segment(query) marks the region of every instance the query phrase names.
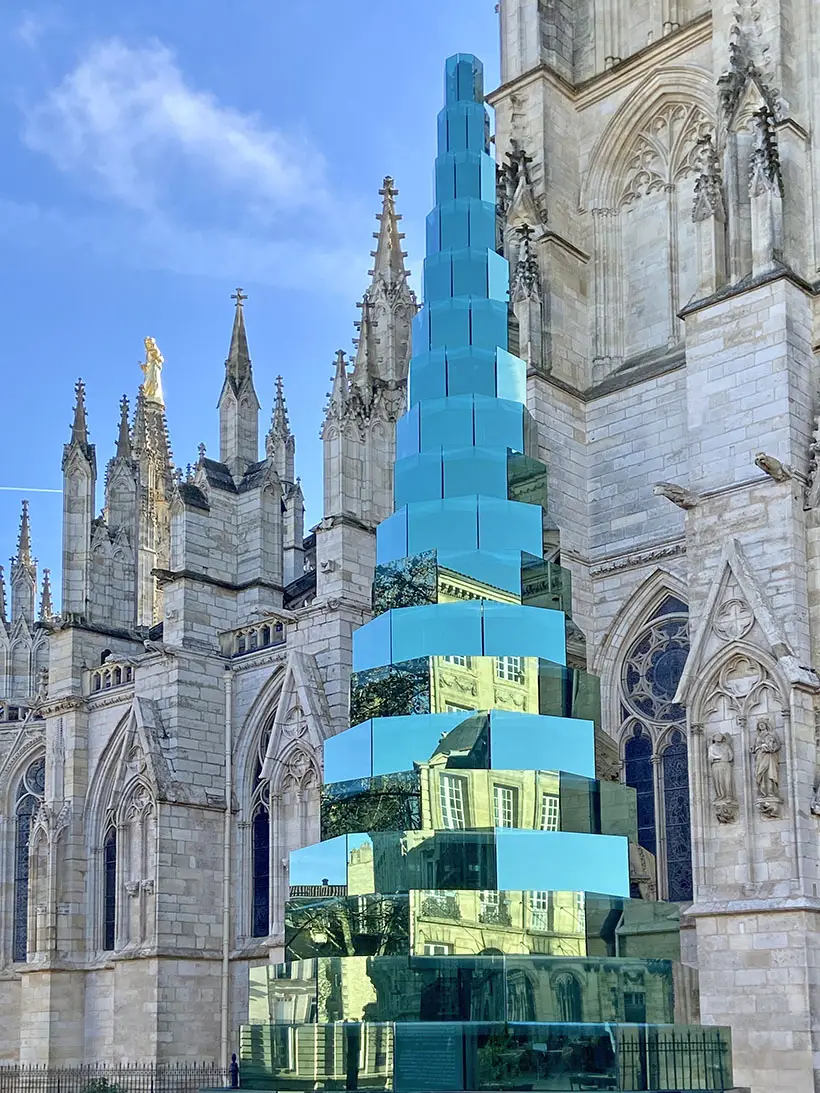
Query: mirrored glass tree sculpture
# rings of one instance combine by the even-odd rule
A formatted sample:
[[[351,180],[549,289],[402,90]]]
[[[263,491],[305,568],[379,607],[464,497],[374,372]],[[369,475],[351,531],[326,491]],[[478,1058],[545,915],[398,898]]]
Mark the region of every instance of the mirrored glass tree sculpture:
[[[687,1025],[693,980],[680,960],[678,906],[631,897],[629,849],[639,835],[635,789],[596,777],[596,731],[600,730],[599,682],[566,656],[572,626],[570,576],[557,562],[556,533],[547,519],[547,469],[537,458],[534,427],[526,408],[526,363],[508,352],[509,265],[496,251],[496,183],[479,61],[459,54],[446,63],[446,104],[439,117],[435,207],[428,219],[423,308],[415,320],[408,412],[398,424],[394,514],[378,528],[373,620],[355,633],[350,729],[326,743],[320,843],[291,854],[284,962],[251,972],[250,1019],[242,1034],[242,1085],[285,1090],[317,1089],[474,1090],[522,1089],[717,1090],[730,1086],[728,1031]]]

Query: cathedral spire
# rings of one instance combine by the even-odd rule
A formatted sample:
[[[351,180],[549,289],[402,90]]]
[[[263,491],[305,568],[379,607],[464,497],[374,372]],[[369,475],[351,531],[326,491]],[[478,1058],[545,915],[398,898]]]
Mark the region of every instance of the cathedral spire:
[[[116,450],[116,459],[130,459],[132,456],[132,449],[129,424],[129,404],[127,396],[123,395],[120,404],[120,416],[119,429]]]
[[[4,569],[2,565],[0,565],[0,624],[7,625],[7,618],[6,595]]]
[[[54,616],[53,602],[50,577],[50,571],[47,567],[43,573],[43,577],[39,617],[39,622],[46,622],[51,620]]]
[[[93,448],[89,443],[85,394],[85,385],[83,379],[79,379],[75,385],[75,402],[73,419],[69,444],[66,447],[66,451],[78,448],[90,462]]]
[[[31,550],[31,539],[29,509],[27,500],[23,500],[18,539],[16,562],[18,566],[33,567],[33,560]]]
[[[237,288],[236,293],[231,297],[235,302],[235,312],[229,353],[226,363],[226,375],[237,391],[246,380],[251,378],[252,368],[250,357],[244,318],[244,302],[249,298],[243,293],[241,288]]]
[[[12,621],[22,616],[31,624],[34,620],[36,593],[37,567],[32,555],[30,522],[28,500],[23,500],[16,552],[11,565],[11,609]]]
[[[407,275],[404,263],[407,254],[402,250],[402,242],[406,236],[398,230],[399,221],[403,218],[396,212],[395,201],[399,191],[395,189],[392,177],[388,176],[384,178],[383,187],[379,192],[383,199],[382,212],[376,216],[381,225],[379,231],[374,233],[374,238],[378,240],[376,250],[370,253],[375,260],[374,267],[369,273],[374,278],[381,277],[390,283],[396,283]]]
[[[270,430],[266,439],[266,454],[268,459],[272,459],[277,473],[283,482],[294,482],[295,439],[291,431],[283,389],[283,381],[281,375],[276,378],[276,390]]]
[[[259,444],[258,425],[259,402],[253,385],[252,366],[249,351],[244,316],[244,304],[248,297],[238,288],[232,298],[236,303],[229,355],[225,363],[225,377],[218,404],[220,416],[220,461],[229,467],[232,474],[242,476],[249,466],[257,461]]]

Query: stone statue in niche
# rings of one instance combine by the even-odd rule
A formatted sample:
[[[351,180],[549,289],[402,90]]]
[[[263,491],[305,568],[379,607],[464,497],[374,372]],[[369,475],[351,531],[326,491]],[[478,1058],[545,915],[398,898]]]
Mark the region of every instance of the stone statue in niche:
[[[779,754],[783,745],[767,718],[758,721],[755,739],[751,747],[755,762],[754,775],[756,785],[758,808],[763,816],[771,818],[778,818],[782,804],[779,793],[780,767]]]
[[[715,796],[714,804],[716,819],[722,824],[735,822],[737,815],[737,801],[734,788],[734,755],[731,740],[726,734],[719,732],[713,735],[708,750],[708,758],[710,763],[712,784]]]

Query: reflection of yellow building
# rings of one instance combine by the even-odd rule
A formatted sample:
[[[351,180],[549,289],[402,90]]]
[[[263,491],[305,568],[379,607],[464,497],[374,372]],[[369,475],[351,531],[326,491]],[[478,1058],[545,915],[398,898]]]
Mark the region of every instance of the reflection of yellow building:
[[[431,710],[436,713],[464,710],[486,710],[495,709],[529,713],[539,713],[538,658],[520,657],[492,657],[449,656],[430,658],[431,670]]]
[[[419,764],[421,797],[421,823],[423,828],[455,830],[483,829],[501,827],[555,831],[560,830],[559,774],[552,772],[516,770],[508,771],[447,769],[448,755],[434,755],[429,763]]]
[[[412,951],[418,955],[475,954],[490,952],[568,956],[586,954],[586,927],[585,894],[572,892],[520,891],[415,891],[410,894],[411,908]]]

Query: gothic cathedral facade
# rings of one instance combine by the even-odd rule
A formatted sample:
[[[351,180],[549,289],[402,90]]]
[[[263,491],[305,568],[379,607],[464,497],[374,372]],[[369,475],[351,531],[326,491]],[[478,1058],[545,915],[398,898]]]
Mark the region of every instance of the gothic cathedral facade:
[[[620,776],[637,791],[640,844],[632,863],[634,885],[685,906],[686,961],[700,968],[700,1020],[733,1028],[736,1079],[762,1093],[813,1093],[820,1068],[820,874],[820,677],[820,480],[818,476],[816,331],[820,230],[812,205],[820,167],[811,137],[820,109],[814,54],[820,30],[813,0],[578,0],[500,0],[502,83],[492,95],[499,192],[498,246],[511,263],[510,348],[529,362],[528,399],[550,478],[550,517],[561,534],[560,560],[574,581],[574,653],[602,678],[603,720]],[[386,178],[372,281],[364,296],[355,362],[339,354],[324,423],[324,516],[308,535],[282,386],[259,460],[258,413],[240,290],[220,399],[220,453],[178,473],[171,458],[157,347],[150,339],[134,414],[124,399],[114,457],[106,465],[103,515],[95,516],[96,462],[79,383],[71,435],[64,449],[63,592],[58,614],[47,577],[40,597],[26,509],[9,575],[9,608],[0,594],[0,1059],[60,1064],[136,1057],[161,1061],[224,1056],[248,1011],[248,967],[281,957],[288,851],[316,841],[322,741],[345,726],[353,631],[369,618],[375,526],[391,512],[395,421],[403,410],[415,298],[408,284],[392,181]]]

